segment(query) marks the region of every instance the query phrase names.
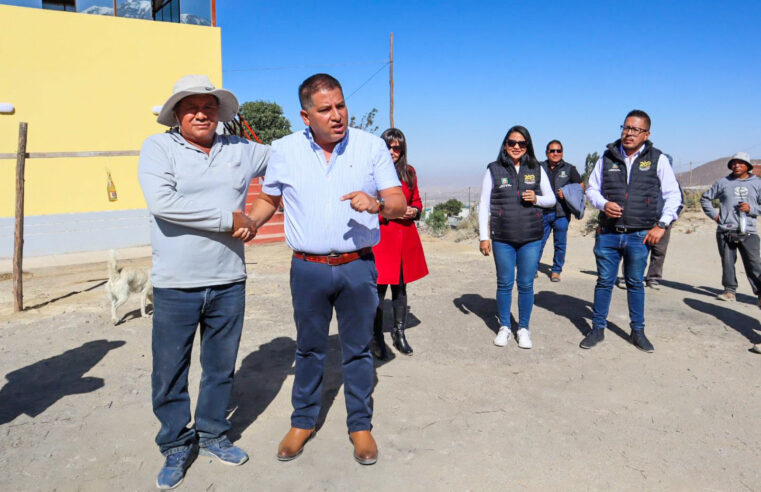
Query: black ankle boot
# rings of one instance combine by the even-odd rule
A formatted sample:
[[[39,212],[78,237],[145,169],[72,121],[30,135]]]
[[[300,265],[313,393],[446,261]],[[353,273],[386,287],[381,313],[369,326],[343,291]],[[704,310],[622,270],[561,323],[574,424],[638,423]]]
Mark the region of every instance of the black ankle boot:
[[[380,360],[384,360],[388,358],[387,348],[386,347],[383,334],[383,310],[379,307],[376,311],[374,322],[373,332],[372,351],[376,359]]]
[[[395,324],[394,328],[392,332],[392,337],[395,348],[401,353],[407,355],[412,355],[413,350],[406,340],[405,331],[405,326],[403,322],[398,322],[400,323]]]

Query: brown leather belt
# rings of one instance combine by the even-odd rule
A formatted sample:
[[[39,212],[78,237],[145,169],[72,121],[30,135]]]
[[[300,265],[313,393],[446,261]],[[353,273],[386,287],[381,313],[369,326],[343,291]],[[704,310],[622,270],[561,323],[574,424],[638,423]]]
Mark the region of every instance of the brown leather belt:
[[[327,264],[333,266],[342,265],[356,260],[363,257],[369,256],[372,252],[372,248],[368,247],[356,251],[344,253],[332,253],[325,255],[319,255],[296,251],[294,251],[293,256],[297,258],[312,262]]]

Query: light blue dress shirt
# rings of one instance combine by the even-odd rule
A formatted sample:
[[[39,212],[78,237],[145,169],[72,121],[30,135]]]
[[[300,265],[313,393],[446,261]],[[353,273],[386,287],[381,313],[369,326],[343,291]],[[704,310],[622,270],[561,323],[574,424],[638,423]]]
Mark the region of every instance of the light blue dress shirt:
[[[265,194],[283,197],[285,214],[285,231],[287,243],[293,250],[315,254],[343,253],[374,246],[380,239],[378,215],[352,210],[349,200],[341,201],[341,197],[353,191],[363,191],[374,198],[380,190],[401,186],[389,152],[383,140],[369,133],[353,128],[348,128],[346,136],[334,148],[329,163],[325,158],[323,150],[313,140],[311,132],[308,128],[272,142],[271,154],[262,190]]]
[[[189,288],[228,284],[246,279],[243,242],[232,237],[232,212],[244,208],[249,184],[252,178],[263,175],[270,152],[270,148],[235,136],[216,135],[209,155],[186,141],[176,129],[166,133],[153,135],[147,138],[141,149],[138,172],[139,181],[152,218],[151,233],[153,255],[152,284],[161,288]]]

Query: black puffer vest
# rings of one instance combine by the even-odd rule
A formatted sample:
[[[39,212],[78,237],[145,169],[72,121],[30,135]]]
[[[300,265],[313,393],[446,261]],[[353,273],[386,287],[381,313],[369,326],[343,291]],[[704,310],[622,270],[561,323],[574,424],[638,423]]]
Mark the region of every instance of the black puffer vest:
[[[608,145],[603,155],[602,184],[601,190],[603,197],[618,204],[623,207],[623,217],[616,219],[609,218],[601,211],[599,217],[600,225],[613,230],[616,226],[634,229],[648,229],[653,227],[659,219],[660,209],[661,186],[657,173],[658,161],[662,152],[653,147],[651,142],[645,141],[645,148],[632,164],[628,184],[626,166],[624,158],[620,154],[620,140]]]
[[[546,160],[541,163],[541,164],[548,176],[554,193],[557,194],[557,191],[570,182],[571,176],[571,170],[574,166],[562,160],[558,164],[555,168],[554,172],[550,170],[550,163]],[[571,216],[569,209],[568,211],[564,200],[558,199],[555,207],[543,209],[543,213],[550,213],[554,211],[556,214],[556,218]]]
[[[521,199],[522,192],[528,190],[534,190],[537,195],[541,195],[540,183],[541,179],[541,168],[538,164],[531,166],[527,163],[522,163],[517,173],[513,164],[503,165],[496,161],[488,165],[493,183],[490,202],[490,216],[491,236],[492,240],[511,243],[524,243],[541,239],[543,235],[543,213],[541,208]]]

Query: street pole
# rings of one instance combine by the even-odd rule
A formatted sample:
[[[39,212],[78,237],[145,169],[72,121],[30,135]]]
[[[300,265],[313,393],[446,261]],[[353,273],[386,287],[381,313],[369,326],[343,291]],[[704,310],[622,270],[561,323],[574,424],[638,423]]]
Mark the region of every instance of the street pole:
[[[394,128],[394,84],[393,67],[394,63],[393,52],[393,45],[394,37],[393,32],[390,35],[390,59],[389,63],[390,99],[390,127]]]
[[[692,178],[693,164],[691,160],[690,162],[690,167],[689,182],[689,186],[692,186]]]

